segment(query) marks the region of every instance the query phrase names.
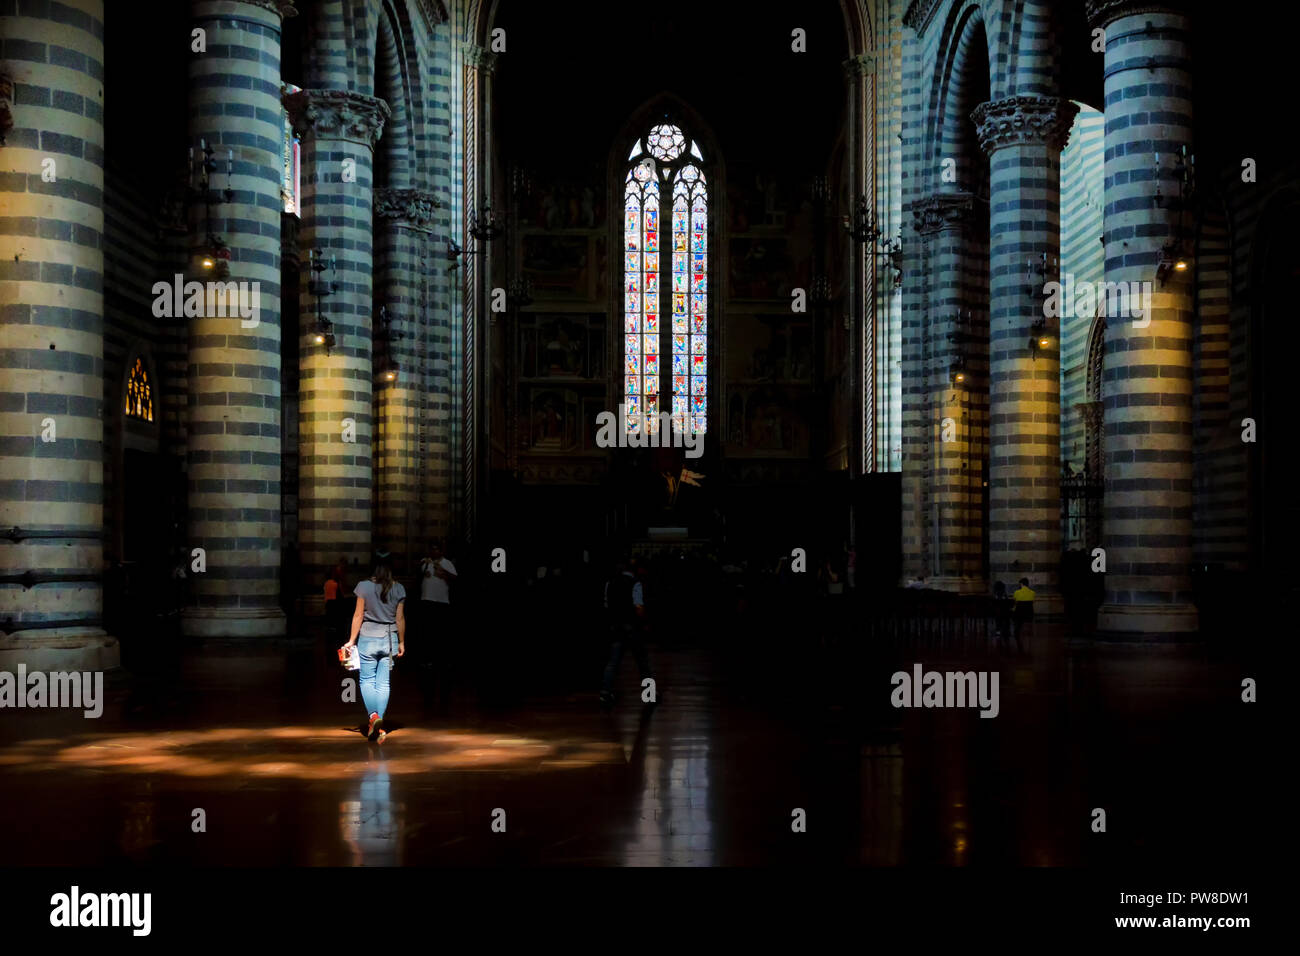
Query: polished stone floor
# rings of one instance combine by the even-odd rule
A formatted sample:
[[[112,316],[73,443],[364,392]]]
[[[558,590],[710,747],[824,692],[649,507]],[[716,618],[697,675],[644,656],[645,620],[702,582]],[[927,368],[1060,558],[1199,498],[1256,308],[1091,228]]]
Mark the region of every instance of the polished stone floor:
[[[656,645],[653,656],[663,701],[654,709],[639,705],[634,663],[625,660],[619,704],[604,711],[594,695],[603,658],[567,675],[485,657],[445,702],[432,695],[415,667],[397,667],[388,721],[396,729],[380,749],[357,733],[363,705],[340,702],[342,674],[326,641],[172,644],[166,652],[140,654],[108,680],[105,713],[94,721],[66,711],[7,710],[0,725],[0,812],[9,823],[0,862],[7,865],[148,863],[170,865],[802,865],[1045,866],[1246,864],[1263,834],[1253,796],[1234,769],[1256,765],[1255,712],[1240,700],[1240,680],[1251,667],[1209,645],[1117,645],[1070,641],[1060,628],[1040,623],[1027,654],[982,647],[825,648],[812,639],[750,646],[742,637]],[[893,709],[889,674],[919,661],[929,670],[995,669],[1000,674],[1000,714],[983,720],[974,709]],[[1089,829],[1095,807],[1107,810],[1107,832]],[[791,832],[796,808],[806,813],[806,833]],[[192,822],[201,808],[207,831],[194,833]]]

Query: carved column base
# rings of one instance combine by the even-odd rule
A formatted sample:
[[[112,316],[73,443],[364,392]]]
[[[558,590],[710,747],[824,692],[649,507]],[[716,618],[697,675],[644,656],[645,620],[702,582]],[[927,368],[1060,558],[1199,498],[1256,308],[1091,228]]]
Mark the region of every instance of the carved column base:
[[[1097,637],[1102,639],[1123,640],[1160,640],[1193,639],[1197,636],[1199,628],[1198,610],[1193,605],[1155,605],[1143,606],[1110,604],[1099,607],[1097,625]]]
[[[69,671],[98,671],[109,670],[120,666],[120,643],[100,628],[82,628],[19,631],[0,640],[0,671],[16,673],[18,664],[24,664],[28,672]]]
[[[182,634],[187,637],[279,637],[286,635],[286,617],[281,609],[250,608],[246,609],[189,608],[182,614],[181,627]]]

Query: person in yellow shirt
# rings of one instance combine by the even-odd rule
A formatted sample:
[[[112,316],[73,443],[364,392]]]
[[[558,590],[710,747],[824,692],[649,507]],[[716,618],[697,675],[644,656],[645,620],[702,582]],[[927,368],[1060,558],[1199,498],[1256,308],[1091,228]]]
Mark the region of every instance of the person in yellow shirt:
[[[1013,607],[1014,636],[1018,652],[1023,652],[1021,637],[1022,630],[1027,623],[1032,623],[1033,615],[1033,604],[1036,594],[1029,586],[1029,578],[1021,578],[1019,587],[1012,593]],[[1028,635],[1026,635],[1026,645],[1028,640]]]

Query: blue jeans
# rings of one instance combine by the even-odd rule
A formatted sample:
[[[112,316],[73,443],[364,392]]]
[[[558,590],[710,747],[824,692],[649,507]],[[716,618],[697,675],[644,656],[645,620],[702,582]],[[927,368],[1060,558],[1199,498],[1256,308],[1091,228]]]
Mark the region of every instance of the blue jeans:
[[[392,668],[395,638],[359,636],[358,647],[360,663],[360,687],[367,714],[376,713],[383,718],[390,696],[390,677]]]

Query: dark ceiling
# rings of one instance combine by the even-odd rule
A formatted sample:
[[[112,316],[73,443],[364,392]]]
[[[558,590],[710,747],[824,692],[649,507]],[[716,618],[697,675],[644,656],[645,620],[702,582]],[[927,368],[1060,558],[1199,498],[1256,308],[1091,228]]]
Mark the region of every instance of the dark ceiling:
[[[543,147],[554,155],[604,159],[629,115],[655,94],[667,90],[693,106],[719,137],[728,163],[747,154],[776,156],[781,164],[807,173],[823,170],[842,123],[845,89],[841,65],[848,52],[839,0],[817,0],[780,6],[733,0],[631,5],[612,0],[555,4],[529,0],[502,0],[496,23],[507,30],[507,53],[500,58],[497,74],[499,128],[506,151]],[[1215,166],[1236,167],[1245,155],[1290,160],[1294,140],[1291,95],[1281,83],[1300,34],[1300,4],[1241,0],[1228,7],[1217,0],[1192,0],[1198,152]],[[147,0],[138,5],[112,0],[106,6],[106,148],[110,164],[145,181],[155,178],[159,160],[182,148],[185,138],[189,15],[187,3]],[[1102,66],[1090,49],[1080,0],[1068,0],[1061,32],[1083,42],[1062,44],[1064,93],[1100,108]],[[287,24],[285,70],[296,74],[302,17]],[[790,32],[796,26],[807,31],[808,53],[791,53]]]
[[[506,31],[507,52],[499,57],[496,78],[498,128],[508,155],[542,148],[552,155],[571,155],[603,163],[624,123],[648,100],[665,90],[688,104],[715,133],[728,164],[746,154],[772,157],[759,161],[814,172],[824,169],[841,124],[847,95],[842,65],[847,56],[847,40],[839,0],[814,0],[770,13],[767,5],[709,0],[686,3],[540,3],[535,0],[502,0],[495,24]],[[806,30],[807,53],[791,52],[792,29]]]

